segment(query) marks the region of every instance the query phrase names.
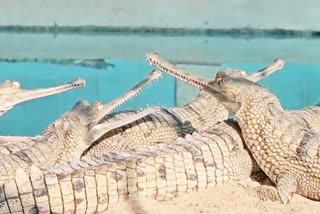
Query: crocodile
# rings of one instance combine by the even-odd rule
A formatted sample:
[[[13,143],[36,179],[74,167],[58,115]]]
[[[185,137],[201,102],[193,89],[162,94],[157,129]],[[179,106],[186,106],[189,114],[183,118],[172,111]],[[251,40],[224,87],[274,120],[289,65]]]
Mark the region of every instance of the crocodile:
[[[201,89],[211,95],[215,97],[231,112],[239,107],[232,102],[230,104],[219,92],[213,87],[214,81],[209,81],[196,76],[186,72],[179,69],[175,66],[171,64],[157,54],[153,53],[148,53],[146,57],[147,60],[150,64],[176,78],[189,84]],[[296,110],[291,110],[291,116],[295,122],[300,124],[314,132],[320,132],[320,104]],[[250,75],[245,78],[251,81],[256,82],[260,79],[284,67],[284,61],[280,59],[276,59],[273,64],[260,71],[264,72],[257,72]],[[238,70],[233,75],[232,72],[233,70],[228,69],[222,73],[224,73],[230,76],[242,78],[246,75],[244,71]]]
[[[95,159],[106,152],[125,151],[133,148],[137,146],[147,146],[154,145],[159,143],[172,141],[179,137],[182,137],[195,131],[199,130],[204,127],[210,127],[221,121],[228,119],[228,110],[213,96],[205,90],[201,90],[196,98],[186,105],[170,108],[162,109],[139,120],[118,129],[115,129],[103,135],[92,144],[84,154],[84,158],[88,158]],[[276,63],[250,75],[247,75],[243,70],[234,70],[230,69],[223,71],[227,74],[247,78],[253,81],[258,81],[265,77],[270,75],[281,68],[284,62],[279,60]],[[112,122],[114,120],[120,119],[125,116],[128,112],[118,112],[118,113],[106,116],[103,120]]]
[[[140,92],[142,88],[157,80],[161,77],[161,72],[155,71],[148,76],[148,78],[137,86],[127,94],[121,97],[121,102],[114,101],[109,104],[104,105],[99,102],[95,102],[91,105],[85,101],[80,101],[76,103],[74,107],[63,115],[46,129],[43,134],[39,139],[35,140],[34,144],[26,148],[13,153],[9,155],[0,155],[0,183],[12,178],[17,167],[20,167],[26,170],[33,164],[44,170],[60,166],[66,164],[70,161],[80,159],[82,152],[93,143],[89,140],[95,139],[95,135],[100,135],[101,131],[107,132],[132,122],[160,109],[158,108],[148,108],[144,111],[140,111],[129,114],[121,120],[109,122],[109,121],[98,123],[101,118],[123,102],[135,96]],[[99,128],[97,132],[96,126]]]
[[[162,63],[162,59],[157,54],[152,54],[147,56],[150,63],[162,70],[178,78],[202,89],[213,92],[213,93],[221,103],[233,113],[236,120],[239,124],[243,133],[246,143],[261,168],[278,187],[261,186],[254,188],[253,193],[263,199],[279,200],[283,203],[289,203],[294,193],[316,200],[320,200],[320,194],[319,190],[320,182],[320,166],[319,151],[320,132],[318,131],[319,117],[317,113],[318,106],[313,106],[293,111],[287,111],[283,109],[277,97],[267,90],[249,80],[242,77],[231,76],[222,72],[217,73],[215,80],[209,83],[200,78],[171,69]]]
[[[242,131],[245,142],[260,167],[276,185],[276,187],[262,186],[256,187],[255,190],[258,196],[273,200],[279,200],[283,203],[289,203],[294,193],[296,193],[314,200],[320,201],[320,154],[319,150],[320,138],[320,132],[314,132],[309,128],[297,123],[291,112],[284,110],[278,98],[268,90],[254,83],[243,78],[237,78],[231,77],[222,73],[217,73],[215,81],[215,86],[219,92],[229,100],[236,103],[240,107],[234,112],[234,117],[238,123]]]
[[[0,116],[2,116],[16,105],[31,100],[45,97],[50,96],[74,89],[81,88],[85,86],[85,80],[79,78],[69,83],[53,87],[46,88],[32,89],[22,89],[20,83],[16,81],[7,80],[0,84]],[[1,147],[5,144],[13,148],[21,149],[30,146],[29,142],[31,142],[38,137],[18,136],[0,136],[0,147],[1,153],[8,154],[8,150],[6,149],[3,150]],[[13,142],[15,143],[8,143]]]
[[[0,116],[1,116],[11,109],[16,105],[30,100],[41,98],[57,94],[77,88],[81,88],[85,86],[85,80],[79,78],[69,83],[53,87],[46,88],[32,89],[22,89],[20,83],[16,81],[7,80],[0,84]]]
[[[114,64],[107,62],[107,60],[102,58],[92,59],[71,59],[73,58],[66,59],[62,59],[42,58],[24,58],[18,59],[0,58],[0,62],[13,63],[44,63],[48,64],[65,65],[72,65],[86,67],[94,69],[105,70],[107,70],[109,67],[114,68],[115,66]]]
[[[187,134],[184,138],[177,138],[176,140],[147,147],[141,147],[126,151],[110,153],[103,156],[103,160],[100,164],[95,166],[89,165],[70,172],[58,173],[46,173],[33,165],[27,173],[22,168],[17,168],[14,178],[0,186],[0,213],[103,213],[113,204],[128,198],[147,197],[162,201],[190,192],[205,188],[211,188],[225,183],[246,180],[255,172],[256,166],[250,154],[245,148],[237,125],[233,122],[221,122],[201,132],[195,132],[191,135]]]

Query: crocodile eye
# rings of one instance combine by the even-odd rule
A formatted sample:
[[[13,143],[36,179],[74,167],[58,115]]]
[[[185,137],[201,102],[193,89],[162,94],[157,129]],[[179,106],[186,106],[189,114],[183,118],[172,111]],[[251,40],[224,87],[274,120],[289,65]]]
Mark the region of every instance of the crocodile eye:
[[[20,83],[16,81],[12,81],[11,85],[12,84],[11,86],[15,88],[21,88]]]
[[[217,77],[216,80],[216,84],[217,82],[218,86],[222,86],[224,83],[223,82],[223,78],[221,77]]]
[[[224,75],[223,72],[218,72],[216,75],[216,76],[215,80],[218,85],[220,85],[220,84],[223,80]]]
[[[219,72],[216,74],[216,78],[222,78],[223,76],[223,72],[219,71],[221,72]]]

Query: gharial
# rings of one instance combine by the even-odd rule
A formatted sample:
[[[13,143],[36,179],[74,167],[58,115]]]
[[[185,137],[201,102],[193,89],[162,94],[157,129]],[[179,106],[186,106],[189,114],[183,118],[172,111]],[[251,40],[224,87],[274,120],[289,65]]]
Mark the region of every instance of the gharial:
[[[261,87],[257,84],[253,83],[242,78],[234,78],[218,72],[215,82],[219,92],[240,107],[235,111],[235,118],[241,128],[245,142],[260,167],[276,185],[276,189],[272,187],[258,187],[257,191],[259,195],[274,199],[279,199],[284,203],[288,203],[291,199],[294,193],[296,193],[315,200],[320,200],[320,155],[319,151],[320,139],[320,132],[315,132],[297,122],[292,115],[293,113],[283,109],[277,97],[266,89]]]
[[[320,191],[319,193],[320,181],[319,132],[315,132],[316,129],[310,125],[309,120],[313,122],[319,120],[316,114],[309,118],[304,119],[303,109],[298,111],[285,111],[282,107],[277,97],[267,90],[253,82],[240,77],[233,77],[221,72],[216,75],[215,81],[210,84],[204,84],[203,81],[192,80],[194,85],[197,85],[219,94],[219,99],[221,99],[223,104],[235,113],[234,117],[239,124],[246,144],[252,153],[254,158],[265,173],[269,176],[272,181],[276,183],[276,188],[268,186],[262,186],[256,187],[253,191],[257,196],[274,200],[280,200],[284,203],[288,203],[291,199],[293,194],[297,193],[315,200],[320,200]],[[177,76],[180,74],[173,74]]]
[[[22,89],[20,83],[16,81],[7,80],[0,84],[0,116],[1,116],[11,109],[16,105],[30,100],[51,96],[57,94],[77,88],[85,87],[85,80],[79,78],[69,83],[53,87],[46,88],[32,89]]]
[[[0,84],[0,116],[4,115],[7,112],[12,109],[15,105],[32,100],[54,95],[61,93],[78,88],[81,88],[85,86],[85,80],[79,78],[69,83],[60,85],[53,87],[33,89],[22,89],[20,83],[16,81],[7,80]],[[21,136],[0,136],[0,145],[9,142],[17,142],[23,144],[32,139],[31,137]]]
[[[226,104],[228,101],[219,95],[222,95],[217,92],[212,88],[212,84],[214,84],[214,81],[209,81],[183,71],[175,66],[171,64],[157,54],[153,53],[148,53],[146,57],[148,62],[160,70],[165,72],[172,76],[189,84],[199,88],[206,92],[208,95],[212,95],[221,102]],[[290,111],[292,119],[303,126],[310,129],[314,132],[320,131],[320,104],[308,107],[297,110]],[[274,63],[268,67],[261,70],[262,72],[257,72],[250,75],[249,76],[248,80],[255,82],[279,69],[283,68],[284,64],[284,60],[276,59]],[[224,70],[224,74],[231,75],[234,77],[245,77],[245,71],[238,70],[237,75],[231,72],[237,70],[228,69],[226,73]],[[237,106],[231,103],[227,103],[229,104],[223,106],[232,112],[233,111],[233,107],[237,108]]]
[[[72,109],[48,127],[40,138],[35,141],[33,145],[8,155],[0,155],[0,182],[4,182],[13,178],[15,170],[19,167],[26,170],[33,164],[43,170],[49,169],[66,164],[71,161],[80,159],[82,153],[86,148],[90,146],[91,140],[95,139],[95,135],[100,134],[101,130],[107,132],[111,129],[117,128],[140,118],[157,110],[157,108],[150,108],[144,111],[140,111],[130,114],[122,120],[113,123],[107,122],[98,123],[104,115],[122,103],[114,102],[110,104],[103,105],[99,102],[96,102],[91,105],[85,101],[79,101]],[[147,80],[142,83],[147,86],[149,83],[158,79],[161,73],[156,71],[151,73]],[[138,87],[136,91],[127,98],[131,98],[134,94],[140,91],[140,87]]]

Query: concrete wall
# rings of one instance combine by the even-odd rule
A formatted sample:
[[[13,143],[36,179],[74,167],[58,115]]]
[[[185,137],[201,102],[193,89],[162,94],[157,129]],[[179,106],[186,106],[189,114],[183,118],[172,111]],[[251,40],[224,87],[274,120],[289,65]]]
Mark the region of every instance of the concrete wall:
[[[59,25],[74,26],[90,25],[103,26],[140,27],[142,26],[153,27],[186,28],[242,28],[247,27],[267,29],[280,28],[284,29],[307,30],[320,30],[320,17],[319,13],[320,1],[316,0],[308,0],[304,1],[296,0],[271,0],[267,1],[247,0],[230,0],[226,1],[214,0],[163,0],[159,1],[141,0],[94,0],[88,1],[82,0],[54,1],[32,0],[27,1],[15,0],[1,1],[0,14],[0,25],[29,25],[52,26],[54,22]]]

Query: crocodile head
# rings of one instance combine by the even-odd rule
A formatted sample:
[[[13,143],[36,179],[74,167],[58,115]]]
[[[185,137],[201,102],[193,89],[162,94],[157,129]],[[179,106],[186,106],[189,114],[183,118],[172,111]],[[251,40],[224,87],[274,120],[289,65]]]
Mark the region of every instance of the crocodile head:
[[[186,72],[171,64],[162,58],[158,54],[152,53],[148,53],[146,58],[148,62],[152,65],[174,77],[198,88],[201,89],[215,97],[222,103],[229,112],[233,113],[237,111],[240,106],[238,102],[236,102],[235,97],[231,94],[225,94],[221,92],[222,88],[217,85],[217,81],[214,80],[212,81],[201,78]],[[272,64],[252,74],[248,74],[244,71],[240,70],[228,69],[218,73],[218,76],[224,75],[227,79],[233,80],[232,82],[237,83],[235,84],[241,88],[234,87],[241,91],[242,83],[246,82],[250,85],[266,77],[283,68],[284,64],[284,61],[280,59],[276,59]],[[236,95],[238,91],[235,90],[234,92]],[[232,91],[230,88],[230,93]]]
[[[228,75],[227,74],[222,72],[218,72],[216,75],[215,81],[211,82],[212,89],[218,92],[219,98],[218,99],[226,102],[230,104],[231,105],[232,103],[232,108],[230,108],[230,113],[235,113],[240,108],[241,102],[242,100],[246,98],[246,95],[251,95],[256,90],[258,90],[258,84],[251,81],[245,78],[241,77],[236,77]]]
[[[118,107],[139,94],[143,88],[160,79],[161,77],[161,72],[157,71],[152,71],[148,76],[148,77],[139,83],[126,93],[120,97],[107,104],[103,104],[97,101],[91,105],[86,101],[80,101],[76,103],[74,107],[63,115],[47,128],[40,143],[48,143],[52,145],[52,149],[55,153],[52,158],[55,162],[60,164],[76,159],[80,159],[83,153],[99,138],[104,134],[116,128],[121,127],[157,110],[159,108],[153,108],[141,112],[139,111],[129,117],[123,118],[117,121],[103,121],[103,117],[111,112]]]
[[[95,122],[99,114],[99,109],[103,107],[100,102],[96,102],[91,105],[86,101],[78,101],[72,109],[48,127],[37,146],[40,144],[49,144],[54,154],[48,154],[47,158],[49,163],[53,163],[54,167],[62,167],[74,160],[80,160],[83,154],[90,148],[93,143],[103,135],[108,132],[138,120],[161,109],[158,107],[153,107],[134,112],[121,119],[114,121],[107,121],[96,124]],[[50,170],[52,165],[45,162],[39,166],[43,169]]]
[[[0,83],[0,101],[1,99],[0,106],[0,116],[1,116],[13,107],[8,100],[9,99],[21,89],[20,83],[16,81],[5,80],[1,85]]]
[[[31,90],[22,89],[20,83],[16,81],[5,80],[1,85],[0,83],[0,116],[4,114],[11,109],[16,105],[20,103],[35,99],[53,95],[77,88],[80,88],[85,86],[85,80],[79,79],[74,80],[74,81],[67,84],[61,85],[54,87],[45,88],[39,89],[29,89]]]
[[[186,72],[180,69],[176,66],[170,63],[155,53],[147,53],[146,58],[150,65],[152,65],[176,78],[185,82],[192,85],[202,89],[207,87],[206,85],[212,80],[207,80],[196,76]],[[225,69],[223,72],[229,76],[240,78],[245,78],[253,82],[257,82],[266,77],[276,72],[277,71],[282,69],[285,63],[282,59],[275,59],[272,64],[256,72],[249,74],[242,70],[236,69]]]
[[[233,77],[227,75],[222,72],[218,72],[216,76],[215,81],[211,84],[215,91],[219,92],[220,96],[227,100],[235,106],[238,107],[233,109],[232,113],[236,113],[241,106],[244,109],[253,109],[253,111],[264,113],[267,111],[272,111],[276,116],[275,112],[280,112],[283,110],[279,100],[275,95],[265,88],[261,87],[260,85],[249,80],[245,78]]]

